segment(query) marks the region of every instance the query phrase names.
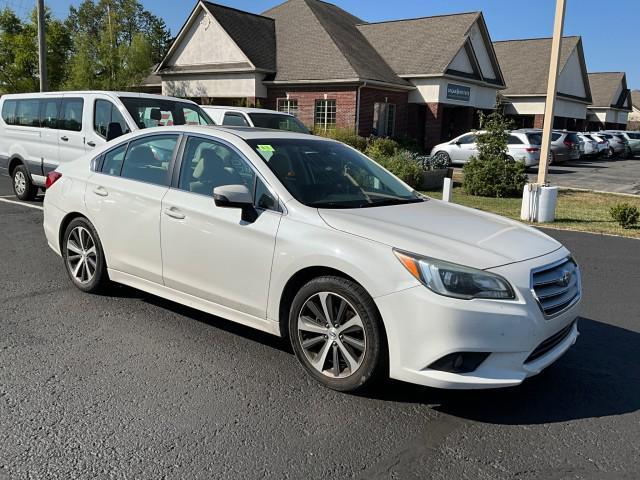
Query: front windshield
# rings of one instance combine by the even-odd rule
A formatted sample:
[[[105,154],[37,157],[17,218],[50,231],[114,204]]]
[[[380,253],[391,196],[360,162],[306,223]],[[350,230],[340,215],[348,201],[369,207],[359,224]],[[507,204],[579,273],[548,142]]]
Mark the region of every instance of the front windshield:
[[[309,134],[308,130],[297,118],[293,116],[274,113],[248,113],[255,127],[281,130]]]
[[[162,126],[181,125],[213,125],[214,123],[199,106],[191,103],[173,100],[149,97],[120,97],[121,101],[140,129]]]
[[[318,208],[361,208],[418,202],[425,201],[422,197],[376,163],[357,151],[337,142],[312,138],[308,139],[254,139],[246,141],[265,162],[295,199],[308,206]]]

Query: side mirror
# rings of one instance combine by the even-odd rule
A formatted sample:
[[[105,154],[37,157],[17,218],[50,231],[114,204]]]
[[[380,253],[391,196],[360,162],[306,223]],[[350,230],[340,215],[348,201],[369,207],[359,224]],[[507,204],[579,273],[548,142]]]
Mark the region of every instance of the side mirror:
[[[253,222],[257,217],[257,213],[254,207],[252,194],[245,185],[225,185],[225,186],[214,187],[213,194],[215,205],[222,208],[238,208],[242,210],[242,220],[249,222]]]
[[[107,142],[123,135],[123,133],[122,128],[120,124],[116,122],[113,122],[108,124],[107,130],[106,139]]]

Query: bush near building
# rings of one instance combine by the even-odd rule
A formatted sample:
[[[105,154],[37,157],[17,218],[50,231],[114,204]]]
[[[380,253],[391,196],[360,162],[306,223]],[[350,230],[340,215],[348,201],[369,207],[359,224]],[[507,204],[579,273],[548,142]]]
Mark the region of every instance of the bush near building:
[[[463,186],[465,191],[472,195],[491,197],[508,197],[521,195],[524,186],[527,182],[524,164],[516,162],[508,157],[507,150],[508,132],[512,125],[498,110],[488,115],[481,114],[480,123],[483,132],[477,135],[478,155],[470,160],[464,167],[464,181]]]

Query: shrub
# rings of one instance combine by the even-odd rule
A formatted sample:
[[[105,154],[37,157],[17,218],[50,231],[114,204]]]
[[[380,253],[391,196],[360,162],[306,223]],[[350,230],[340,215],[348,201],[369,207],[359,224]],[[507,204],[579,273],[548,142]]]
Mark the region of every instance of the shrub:
[[[473,195],[491,197],[504,197],[517,196],[521,195],[524,187],[528,180],[525,170],[524,164],[505,158],[494,157],[483,160],[474,158],[464,166],[464,174],[463,187],[466,193]]]
[[[387,138],[372,138],[369,143],[365,151],[366,155],[376,160],[383,158],[388,157],[395,155],[396,151],[400,149],[400,145],[394,140]]]
[[[413,152],[405,150],[396,150],[393,155],[374,158],[382,166],[398,177],[413,188],[419,188],[422,182],[422,176],[423,168],[420,162],[415,160]]]
[[[362,152],[366,150],[368,143],[366,138],[358,135],[355,133],[354,129],[344,128],[335,128],[337,129],[323,130],[317,130],[313,133],[317,135],[336,140],[346,144]]]
[[[636,224],[637,224],[640,217],[640,213],[637,207],[631,205],[627,203],[621,203],[614,206],[610,208],[610,214],[613,219],[618,222],[619,225],[626,229],[631,228]]]
[[[507,148],[508,131],[512,123],[506,119],[498,110],[488,115],[480,115],[481,128],[485,131],[477,135],[478,155],[465,165],[463,185],[465,191],[472,195],[498,197],[516,196],[520,195],[528,179],[525,173],[525,167],[523,163],[518,163],[508,158]]]

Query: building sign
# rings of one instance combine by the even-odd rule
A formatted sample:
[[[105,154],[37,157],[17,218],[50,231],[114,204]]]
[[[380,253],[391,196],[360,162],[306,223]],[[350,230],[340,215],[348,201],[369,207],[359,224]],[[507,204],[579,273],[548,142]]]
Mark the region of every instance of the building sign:
[[[455,100],[468,102],[470,99],[471,88],[470,87],[453,84],[447,84],[447,93],[446,98],[451,100]]]

